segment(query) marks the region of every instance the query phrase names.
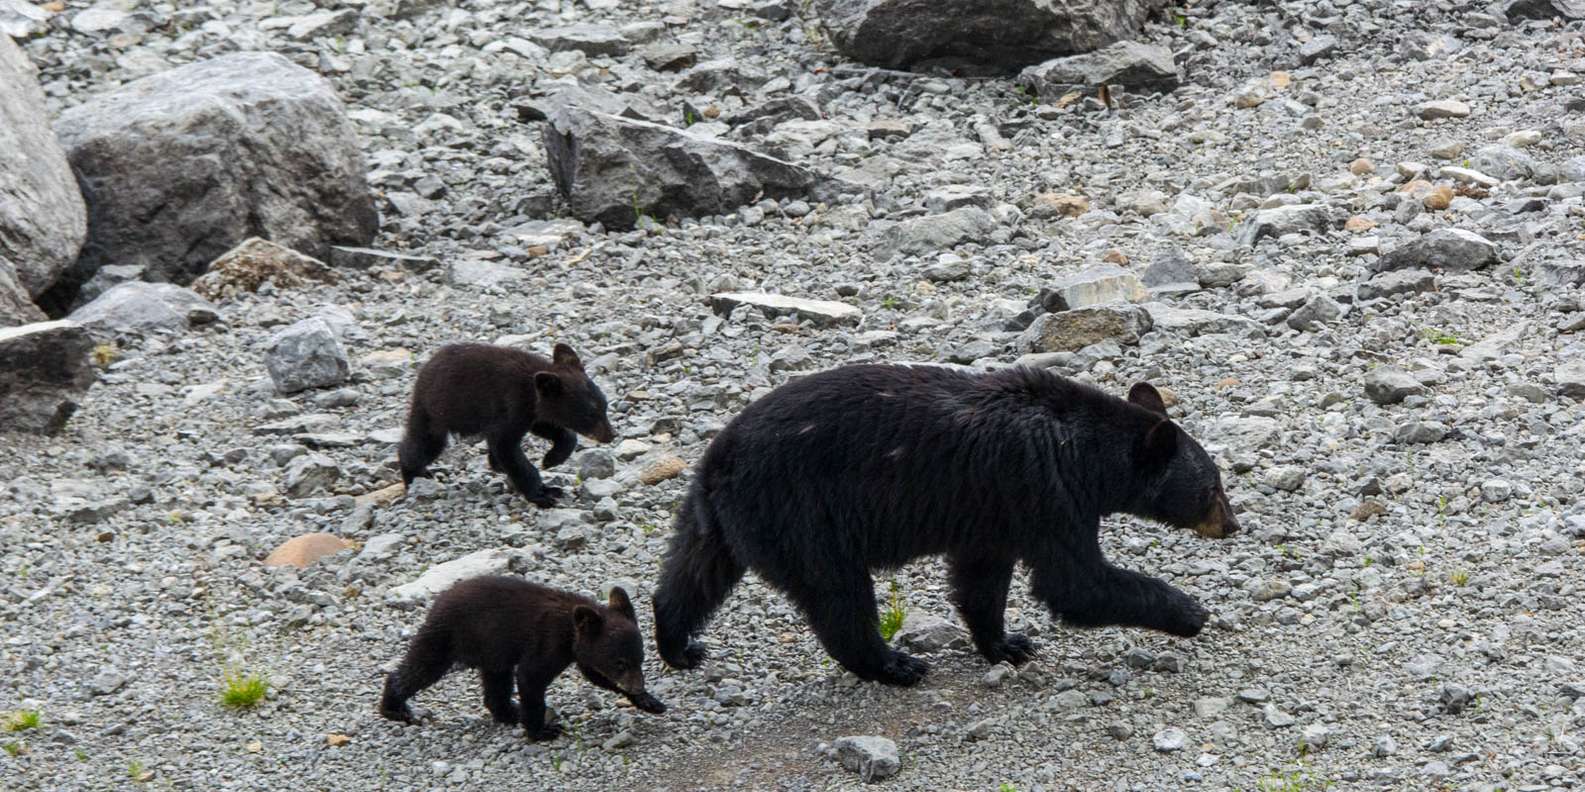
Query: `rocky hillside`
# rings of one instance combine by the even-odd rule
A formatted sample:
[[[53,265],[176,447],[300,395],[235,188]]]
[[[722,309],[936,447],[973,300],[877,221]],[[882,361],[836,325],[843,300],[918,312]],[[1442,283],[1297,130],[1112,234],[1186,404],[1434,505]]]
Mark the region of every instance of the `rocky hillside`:
[[[207,3],[0,0],[0,719],[0,776],[6,789],[749,789],[1070,790],[1569,789],[1585,784],[1585,211],[1585,7],[1574,0],[1289,0],[906,2],[899,0],[217,0]],[[592,595],[618,581],[647,606],[688,466],[742,406],[792,377],[856,360],[1048,368],[1119,394],[1141,379],[1169,390],[1175,417],[1218,457],[1245,532],[1220,542],[1122,517],[1106,521],[1102,544],[1115,563],[1169,579],[1212,609],[1212,625],[1192,641],[1120,628],[1081,632],[1054,622],[1016,579],[1007,617],[1042,645],[1034,664],[989,668],[971,649],[946,597],[944,564],[930,559],[878,577],[879,607],[904,618],[895,641],[931,660],[931,677],[906,691],[859,682],[835,668],[789,604],[750,575],[705,634],[716,654],[701,672],[645,671],[667,714],[648,715],[568,674],[548,696],[569,735],[543,744],[489,721],[472,676],[458,673],[416,699],[428,722],[406,727],[379,718],[375,699],[435,590],[466,573],[503,570]],[[617,443],[585,447],[546,478],[571,493],[556,510],[534,509],[489,471],[481,446],[458,443],[411,492],[399,486],[394,449],[417,366],[442,342],[575,346],[610,398]],[[249,707],[248,677],[268,691]]]

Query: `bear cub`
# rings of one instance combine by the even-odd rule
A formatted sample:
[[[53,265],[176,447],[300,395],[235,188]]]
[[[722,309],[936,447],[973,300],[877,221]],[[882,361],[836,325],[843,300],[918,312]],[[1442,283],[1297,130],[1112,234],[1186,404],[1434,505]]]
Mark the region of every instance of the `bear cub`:
[[[871,571],[897,568],[919,556],[946,555],[953,601],[981,654],[990,662],[1024,662],[1036,652],[1031,640],[1004,629],[1004,611],[1015,564],[1030,569],[1032,594],[1057,618],[1074,626],[1133,625],[1187,637],[1199,633],[1209,615],[1193,598],[1161,580],[1114,566],[1103,557],[1098,537],[1102,517],[1121,512],[1220,538],[1239,530],[1216,467],[1202,447],[1169,418],[1160,393],[1146,382],[1136,385],[1125,400],[1043,370],[1019,368],[977,374],[934,366],[852,365],[800,378],[751,403],[710,443],[680,510],[653,603],[659,652],[672,667],[694,668],[705,651],[694,637],[749,568],[797,605],[830,655],[860,678],[903,686],[919,682],[929,666],[888,646],[879,634]]]
[[[642,670],[643,640],[631,602],[623,588],[612,588],[606,606],[575,594],[504,576],[483,576],[460,581],[437,597],[397,670],[387,676],[379,707],[380,713],[391,720],[414,722],[414,717],[406,702],[414,695],[437,682],[456,665],[478,670],[486,708],[498,723],[521,724],[530,739],[551,740],[561,733],[558,725],[546,722],[545,692],[553,680],[572,663],[595,686],[625,695],[639,710],[657,714],[666,711],[664,704],[646,692]],[[521,704],[512,702],[514,682]]]
[[[470,343],[444,346],[419,370],[398,455],[404,484],[410,485],[416,477],[431,477],[428,467],[445,449],[449,435],[486,437],[490,469],[505,473],[515,489],[536,506],[551,508],[564,493],[560,488],[547,486],[522,451],[521,440],[529,432],[553,442],[542,463],[546,469],[564,463],[577,448],[577,434],[605,444],[615,437],[606,414],[607,402],[603,392],[589,379],[577,354],[567,344],[555,344],[552,359],[512,348]]]

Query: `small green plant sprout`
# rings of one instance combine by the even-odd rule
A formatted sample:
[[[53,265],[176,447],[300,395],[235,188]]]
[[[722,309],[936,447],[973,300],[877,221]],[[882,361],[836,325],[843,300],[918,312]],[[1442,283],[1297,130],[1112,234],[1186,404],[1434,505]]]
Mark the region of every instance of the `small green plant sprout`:
[[[890,310],[895,310],[901,304],[894,296],[888,295],[882,298],[881,304],[883,308]]]
[[[883,639],[889,642],[901,628],[906,616],[906,612],[902,605],[899,587],[894,579],[890,583],[889,603],[886,610],[881,614],[879,626],[879,630]]]
[[[137,760],[129,761],[127,774],[130,779],[138,783],[147,783],[153,780],[155,776],[154,771],[146,769],[143,763]]]
[[[119,357],[115,346],[111,344],[99,344],[94,347],[92,351],[92,357],[94,364],[100,368],[107,368]]]
[[[1187,16],[1179,12],[1174,12],[1173,17],[1174,23],[1180,28],[1187,28],[1188,19]]]
[[[1449,579],[1452,584],[1459,587],[1463,587],[1467,585],[1469,581],[1469,573],[1461,568],[1452,572]]]
[[[997,792],[1018,792],[1017,788],[1013,784],[1006,782],[999,785]]]
[[[5,717],[3,727],[6,732],[14,733],[38,729],[41,724],[41,711],[33,709],[25,709],[12,712]]]
[[[1435,328],[1427,328],[1421,332],[1425,338],[1435,344],[1440,345],[1457,345],[1462,343],[1456,336],[1442,331]]]
[[[3,749],[10,757],[16,757],[22,754],[26,751],[26,747],[24,743],[15,741],[0,743],[0,749]]]
[[[233,710],[241,710],[255,708],[264,698],[270,686],[265,675],[249,674],[234,671],[225,673],[220,700],[222,707]]]

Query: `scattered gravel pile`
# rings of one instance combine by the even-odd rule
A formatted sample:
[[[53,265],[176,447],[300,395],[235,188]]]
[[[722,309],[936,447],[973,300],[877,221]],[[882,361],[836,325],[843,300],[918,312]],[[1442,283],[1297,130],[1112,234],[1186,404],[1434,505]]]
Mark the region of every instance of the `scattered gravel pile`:
[[[224,127],[204,134],[260,136],[246,163],[219,161],[210,218],[141,200],[199,174],[133,155],[121,198],[202,230],[205,260],[277,226],[332,228],[298,276],[200,288],[128,286],[156,263],[108,257],[83,292],[38,303],[92,332],[99,383],[40,404],[78,406],[59,435],[6,434],[0,442],[0,711],[40,710],[40,726],[0,735],[0,779],[19,789],[459,789],[667,790],[856,788],[1026,790],[1323,788],[1555,790],[1585,785],[1585,405],[1585,26],[1565,0],[1484,4],[1382,0],[1205,1],[1166,7],[1136,36],[1157,68],[1164,49],[1179,74],[1101,90],[928,60],[913,74],[846,61],[807,4],[781,0],[408,0],[59,4],[62,12],[0,0],[0,31],[19,37],[57,126],[112,127],[81,110],[133,80],[244,51],[272,51],[329,82],[360,150],[326,137],[343,122],[300,123],[302,150],[337,167],[339,217],[296,214],[319,186],[256,178],[310,172],[268,129]],[[788,603],[750,576],[711,625],[703,671],[666,672],[649,648],[648,688],[671,708],[657,718],[566,674],[548,694],[569,736],[538,745],[488,719],[471,675],[455,674],[414,701],[432,720],[412,728],[378,718],[376,697],[436,587],[465,574],[507,571],[595,596],[611,582],[634,591],[643,627],[673,511],[708,440],[745,404],[793,376],[856,360],[1045,366],[1120,394],[1141,378],[1169,389],[1175,415],[1220,459],[1245,532],[1220,543],[1128,519],[1109,520],[1102,540],[1115,563],[1164,576],[1213,610],[1212,625],[1190,642],[1123,628],[1081,632],[1056,625],[1016,580],[1007,621],[1043,647],[1030,666],[989,668],[943,623],[908,633],[934,646],[932,675],[915,690],[859,684],[833,666]],[[416,368],[438,344],[461,339],[576,349],[609,398],[618,443],[585,447],[546,479],[570,492],[557,510],[537,510],[506,490],[478,445],[456,444],[409,493],[396,486],[395,447]],[[553,120],[602,114],[592,139],[632,144],[557,184],[545,144]],[[912,618],[954,619],[940,562],[919,562],[879,581]],[[696,155],[656,175],[655,191],[614,209],[622,156]],[[790,180],[694,196],[676,190],[749,159]],[[352,543],[304,567],[262,563],[289,538],[322,532]],[[219,706],[226,673],[266,674],[270,693],[255,710]],[[39,296],[41,273],[0,262],[7,295]],[[82,332],[61,326],[54,343],[81,350]]]

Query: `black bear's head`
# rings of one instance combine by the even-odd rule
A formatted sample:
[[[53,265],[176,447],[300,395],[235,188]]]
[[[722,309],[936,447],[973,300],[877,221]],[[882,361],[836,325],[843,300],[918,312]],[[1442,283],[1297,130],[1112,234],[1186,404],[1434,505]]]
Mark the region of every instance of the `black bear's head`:
[[[600,388],[588,377],[578,356],[570,346],[558,343],[554,348],[551,369],[536,373],[534,380],[537,401],[535,412],[537,420],[566,428],[598,442],[606,443],[614,440],[614,433],[607,417],[607,400]]]
[[[580,672],[594,685],[623,694],[640,710],[657,714],[665,711],[665,705],[647,692],[642,671],[643,644],[634,609],[625,591],[619,587],[612,587],[606,606],[579,605],[574,608],[574,658]]]
[[[1205,537],[1224,538],[1239,530],[1215,463],[1199,444],[1170,419],[1162,396],[1151,384],[1140,382],[1131,389],[1127,401],[1149,413],[1138,425],[1144,430],[1137,438],[1134,453],[1140,482],[1131,513],[1178,527],[1192,528]]]

